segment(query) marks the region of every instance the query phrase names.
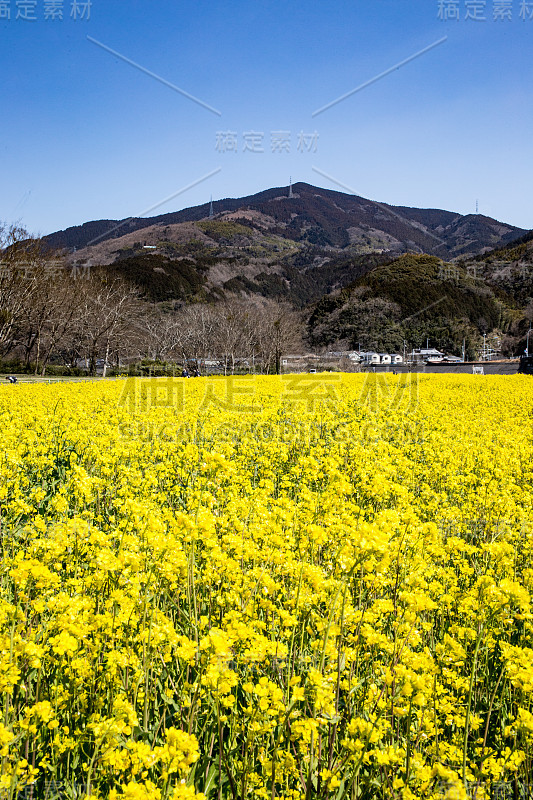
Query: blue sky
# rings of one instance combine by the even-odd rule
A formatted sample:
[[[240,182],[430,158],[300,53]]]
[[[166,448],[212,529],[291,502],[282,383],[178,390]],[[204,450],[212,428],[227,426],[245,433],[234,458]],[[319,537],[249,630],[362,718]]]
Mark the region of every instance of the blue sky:
[[[533,228],[532,86],[533,4],[520,0],[485,0],[485,22],[465,18],[473,0],[450,0],[445,7],[459,9],[460,20],[439,20],[439,0],[353,0],[349,2],[290,0],[185,0],[181,2],[137,0],[92,0],[89,19],[71,19],[72,0],[63,0],[63,19],[43,19],[53,0],[35,0],[35,20],[16,19],[17,13],[31,13],[32,0],[0,0],[1,126],[0,221],[20,220],[32,233],[46,233],[93,219],[138,216],[186,187],[197,184],[150,213],[163,213],[219,198],[245,195],[298,180],[342,191],[340,184],[365,197],[398,205],[441,208],[473,214],[477,198],[480,212],[525,228]],[[314,118],[313,112],[445,37],[446,41]],[[89,36],[221,112],[219,116],[144,73],[89,40]],[[245,133],[255,132],[264,152],[245,151]],[[511,7],[512,19],[494,20],[495,7]],[[272,135],[285,130],[280,151],[272,152]]]

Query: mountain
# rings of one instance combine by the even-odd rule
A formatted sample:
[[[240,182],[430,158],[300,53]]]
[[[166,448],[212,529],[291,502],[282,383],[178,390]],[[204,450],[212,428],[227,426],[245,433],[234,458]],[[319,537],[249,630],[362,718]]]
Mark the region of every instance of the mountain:
[[[51,247],[64,249],[71,264],[81,267],[102,267],[133,282],[152,301],[209,301],[232,295],[257,295],[287,301],[299,308],[314,303],[323,296],[341,290],[376,267],[409,252],[424,253],[447,260],[472,258],[495,247],[503,247],[525,233],[521,229],[478,215],[463,216],[449,211],[389,206],[359,197],[297,183],[290,198],[288,188],[273,188],[252,196],[215,202],[211,219],[209,204],[155,217],[122,221],[100,220],[53,234],[45,238]]]
[[[459,262],[476,279],[504,292],[513,298],[519,307],[533,301],[533,230],[518,239],[503,247],[499,247],[472,259],[466,259]]]
[[[308,321],[308,335],[313,346],[339,346],[340,341],[350,348],[362,343],[363,347],[388,351],[400,348],[404,340],[422,347],[428,337],[438,349],[460,355],[464,342],[470,358],[479,350],[483,335],[487,334],[493,345],[505,356],[521,355],[525,350],[527,333],[533,321],[533,230],[509,244],[475,257],[445,262],[433,256],[409,253],[372,267],[342,289],[325,296],[315,304]]]
[[[137,285],[150,300],[157,301],[202,301],[219,299],[228,295],[260,295],[268,298],[287,301],[300,308],[319,299],[322,295],[340,289],[376,265],[390,259],[390,254],[379,253],[355,254],[341,249],[320,247],[286,238],[277,231],[271,219],[255,211],[238,211],[193,223],[177,223],[163,227],[153,226],[143,229],[141,240],[139,231],[115,239],[107,240],[71,253],[67,257],[72,266],[96,268],[100,267]]]
[[[505,245],[523,234],[524,230],[481,215],[464,215],[436,209],[421,209],[383,204],[354,195],[320,188],[304,183],[296,183],[293,188],[294,197],[288,198],[289,187],[273,188],[244,198],[230,198],[214,202],[215,218],[219,219],[236,212],[255,212],[260,214],[272,234],[297,243],[346,251],[356,255],[372,252],[400,253],[410,251],[427,253],[448,259],[471,256]],[[209,203],[154,217],[93,221],[45,236],[51,247],[80,250],[154,227],[162,229],[184,223],[194,223],[209,218]]]
[[[386,351],[401,351],[405,341],[421,347],[428,338],[440,350],[460,354],[464,344],[470,357],[477,351],[483,334],[491,334],[506,355],[520,352],[533,309],[533,234],[482,215],[461,215],[450,211],[386,205],[352,195],[296,183],[291,197],[288,188],[275,188],[247,197],[214,202],[212,215],[208,204],[147,219],[93,221],[46,237],[50,246],[64,249],[72,266],[100,267],[133,283],[152,301],[169,303],[213,301],[234,296],[259,296],[288,302],[297,308],[306,308],[308,341],[316,347],[358,347]]]
[[[470,274],[466,267],[444,262],[432,255],[405,254],[391,262],[376,266],[341,291],[323,298],[316,304],[308,322],[308,337],[314,346],[358,347],[387,352],[401,352],[405,340],[416,346],[425,346],[427,337],[438,349],[459,355],[464,341],[470,356],[475,353],[482,334],[494,331],[509,334],[513,320],[511,309],[513,302],[503,291],[495,292],[493,288]],[[511,352],[515,343],[509,342]]]

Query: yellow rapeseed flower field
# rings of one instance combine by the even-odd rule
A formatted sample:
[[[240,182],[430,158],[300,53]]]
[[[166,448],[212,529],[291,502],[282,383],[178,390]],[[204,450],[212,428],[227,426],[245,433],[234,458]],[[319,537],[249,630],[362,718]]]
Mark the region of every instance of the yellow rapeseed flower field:
[[[77,385],[0,387],[0,515],[2,558],[0,570],[0,798],[158,800],[205,797],[211,800],[342,800],[522,797],[533,780],[533,380],[525,376],[306,376],[129,380]]]

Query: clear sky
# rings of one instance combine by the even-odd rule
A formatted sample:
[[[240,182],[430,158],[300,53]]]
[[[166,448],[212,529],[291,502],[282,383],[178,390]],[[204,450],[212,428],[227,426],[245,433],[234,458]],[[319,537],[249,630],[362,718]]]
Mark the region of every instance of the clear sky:
[[[479,212],[525,228],[533,228],[533,210],[530,198],[533,181],[533,3],[525,0],[314,0],[157,0],[92,0],[92,6],[67,0],[0,0],[0,146],[1,150],[0,221],[20,221],[33,233],[46,233],[90,220],[165,213],[218,198],[241,196],[299,180],[332,189],[346,187],[359,195],[391,204],[441,208],[472,214],[479,199]],[[313,113],[404,61],[404,65],[319,114]],[[167,82],[169,86],[123,60],[127,58]],[[210,109],[177,92],[177,88],[197,98]],[[487,19],[466,19],[480,13]]]

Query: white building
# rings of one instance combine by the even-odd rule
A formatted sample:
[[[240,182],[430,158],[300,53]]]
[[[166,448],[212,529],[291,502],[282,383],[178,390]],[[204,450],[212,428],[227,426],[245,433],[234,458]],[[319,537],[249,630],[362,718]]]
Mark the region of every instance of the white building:
[[[438,361],[444,359],[444,353],[441,352],[434,348],[418,348],[413,350],[411,354],[412,360],[417,361]]]
[[[378,353],[371,351],[367,352],[360,352],[359,355],[363,363],[367,365],[379,365],[381,362],[380,356]]]

